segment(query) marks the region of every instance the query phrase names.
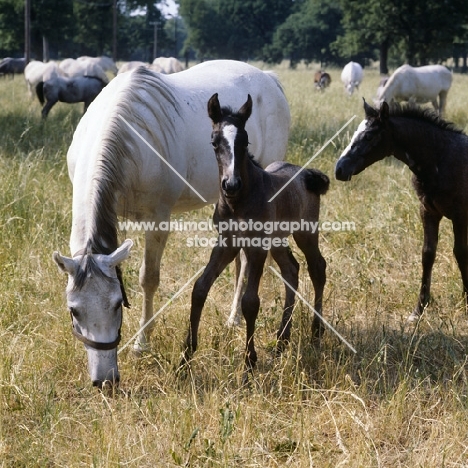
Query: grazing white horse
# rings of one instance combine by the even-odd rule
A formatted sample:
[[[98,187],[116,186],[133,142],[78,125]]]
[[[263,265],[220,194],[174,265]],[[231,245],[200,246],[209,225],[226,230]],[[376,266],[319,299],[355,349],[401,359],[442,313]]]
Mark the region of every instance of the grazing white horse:
[[[77,61],[86,62],[99,65],[105,72],[109,71],[115,76],[117,75],[118,69],[113,59],[109,57],[105,56],[95,57],[85,56],[81,56],[76,59]]]
[[[419,67],[412,67],[409,65],[403,65],[396,70],[388,80],[384,87],[378,89],[377,99],[374,101],[379,106],[383,101],[390,102],[393,100],[402,101],[413,101],[421,103],[431,102],[439,115],[443,116],[446,105],[447,95],[452,83],[452,74],[446,67],[439,65],[431,65]]]
[[[355,90],[353,89],[358,89],[361,82],[363,78],[363,70],[360,64],[355,62],[351,61],[343,69],[341,75],[341,80],[347,93],[351,96]]]
[[[53,257],[59,268],[68,274],[67,299],[72,318],[74,333],[86,346],[91,379],[96,386],[119,381],[117,350],[122,319],[122,306],[127,302],[118,266],[129,254],[133,242],[127,240],[119,248],[117,216],[122,216],[135,221],[153,222],[156,227],[162,222],[169,223],[171,214],[199,208],[218,199],[218,169],[210,142],[211,123],[206,113],[206,102],[216,91],[224,103],[238,109],[249,93],[256,106],[246,126],[252,151],[262,165],[285,158],[290,122],[289,107],[279,82],[274,74],[262,71],[246,63],[227,60],[216,60],[202,63],[183,72],[165,75],[141,67],[130,73],[121,74],[111,81],[91,105],[77,127],[67,156],[69,173],[73,186],[72,227],[70,241],[71,258],[55,252]],[[159,284],[161,258],[169,234],[167,230],[148,228],[145,232],[144,256],[140,272],[140,284],[143,290],[143,307],[140,325],[145,326],[153,318],[153,298]],[[147,349],[151,325],[139,334],[133,349],[140,351]]]
[[[25,68],[24,74],[27,85],[29,95],[32,99],[36,90],[37,86],[45,81],[50,80],[59,76],[64,76],[62,71],[58,66],[56,62],[52,61],[45,63],[41,61],[31,61]]]
[[[125,73],[133,70],[141,66],[149,68],[149,64],[146,63],[141,61],[128,61],[130,62],[126,62],[119,67],[118,74],[120,74]]]
[[[150,67],[151,69],[160,73],[169,74],[179,72],[184,70],[184,67],[180,61],[173,57],[156,57]]]
[[[102,81],[107,84],[109,81],[109,79],[105,72],[99,64],[91,62],[87,60],[76,60],[71,58],[67,58],[60,62],[59,67],[65,76],[69,77],[88,76],[98,78]]]

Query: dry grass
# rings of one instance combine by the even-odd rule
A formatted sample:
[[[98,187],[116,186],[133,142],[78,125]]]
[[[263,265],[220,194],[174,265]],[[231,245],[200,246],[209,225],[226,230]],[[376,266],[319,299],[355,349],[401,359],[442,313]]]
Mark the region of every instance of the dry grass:
[[[288,159],[300,164],[308,160],[354,113],[357,119],[312,163],[332,178],[330,191],[323,199],[321,220],[355,221],[356,231],[321,233],[321,247],[329,265],[324,316],[358,350],[355,355],[331,333],[327,333],[319,352],[309,345],[311,318],[308,308],[298,301],[294,316],[291,345],[279,360],[271,355],[284,292],[276,277],[266,271],[261,288],[262,307],[257,326],[258,367],[249,390],[241,386],[244,329],[228,330],[224,326],[232,293],[232,268],[215,283],[205,308],[200,333],[200,348],[195,355],[192,375],[178,380],[173,372],[178,362],[190,308],[190,288],[158,317],[150,354],[138,360],[126,348],[119,357],[122,387],[113,397],[98,393],[90,384],[84,347],[72,338],[64,297],[65,280],[50,259],[55,248],[67,253],[71,214],[71,192],[66,167],[66,152],[82,108],[58,104],[45,124],[41,123],[38,102],[29,103],[22,80],[1,81],[0,216],[0,465],[15,467],[71,466],[192,467],[313,467],[460,467],[468,465],[467,322],[461,298],[461,281],[452,254],[452,236],[449,223],[444,221],[433,283],[433,301],[416,331],[404,329],[405,319],[415,304],[419,284],[422,231],[408,169],[391,160],[376,164],[345,185],[333,179],[334,163],[363,115],[361,94],[370,102],[380,80],[377,71],[367,70],[362,89],[349,99],[339,83],[339,70],[330,70],[333,85],[322,94],[313,90],[312,69],[277,67],[292,109],[293,124]],[[163,304],[207,261],[209,250],[185,248],[187,233],[173,233],[163,259],[162,281],[156,304]],[[123,330],[124,342],[137,330],[141,300],[137,276],[142,250],[142,237],[131,234],[137,243],[131,258],[123,267],[133,309],[126,313]],[[448,101],[448,118],[467,130],[468,77],[456,75]],[[313,288],[301,269],[301,293],[311,299]],[[210,208],[183,217],[198,220],[211,216]]]

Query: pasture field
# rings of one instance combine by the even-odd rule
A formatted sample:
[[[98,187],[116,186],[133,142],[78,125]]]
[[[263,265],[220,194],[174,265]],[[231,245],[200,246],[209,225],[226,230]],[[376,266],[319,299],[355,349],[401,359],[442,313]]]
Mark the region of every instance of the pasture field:
[[[433,279],[433,300],[416,329],[408,329],[404,323],[416,302],[421,271],[422,226],[408,168],[391,159],[376,164],[346,184],[334,180],[334,163],[363,116],[361,95],[371,102],[379,82],[378,71],[366,69],[362,87],[349,99],[339,82],[340,70],[331,69],[332,85],[322,93],[313,90],[313,67],[290,70],[284,65],[276,67],[291,107],[292,123],[288,160],[301,165],[307,161],[355,114],[356,118],[311,164],[329,175],[331,182],[329,193],[322,197],[321,222],[355,222],[355,230],[321,231],[321,250],[328,263],[323,315],[356,350],[356,355],[330,331],[326,331],[320,350],[310,345],[311,311],[298,299],[293,317],[292,342],[279,359],[272,354],[285,291],[279,279],[266,268],[261,287],[261,307],[255,335],[259,361],[249,388],[242,387],[244,328],[226,329],[225,324],[233,292],[233,267],[226,271],[213,286],[202,317],[199,348],[194,357],[191,374],[185,380],[174,375],[187,329],[191,287],[175,300],[157,317],[150,353],[137,359],[128,347],[118,356],[122,382],[114,395],[101,393],[91,386],[84,346],[73,338],[64,295],[66,280],[51,259],[54,249],[67,255],[71,220],[71,189],[66,166],[66,152],[81,114],[81,105],[58,104],[43,124],[37,100],[30,103],[22,77],[0,81],[0,461],[2,467],[336,467],[468,467],[468,319],[463,306],[461,278],[452,255],[452,235],[449,221],[443,220]],[[209,248],[186,246],[191,232],[173,232],[163,258],[161,284],[154,309],[166,303],[209,258]],[[137,331],[141,305],[138,275],[143,239],[141,232],[122,232],[136,242],[130,258],[122,267],[132,309],[124,311],[123,344]],[[447,106],[447,118],[468,132],[468,76],[455,75]],[[300,294],[312,302],[312,289],[300,251],[294,249],[301,263]],[[212,207],[175,218],[199,221],[211,217]]]

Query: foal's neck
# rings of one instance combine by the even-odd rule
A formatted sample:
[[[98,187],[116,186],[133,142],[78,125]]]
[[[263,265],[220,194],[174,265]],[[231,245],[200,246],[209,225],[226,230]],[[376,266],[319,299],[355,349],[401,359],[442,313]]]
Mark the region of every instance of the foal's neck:
[[[395,120],[393,126],[394,145],[393,152],[394,156],[401,161],[406,164],[416,177],[422,181],[432,185],[437,174],[438,158],[442,150],[445,139],[443,130],[424,122],[420,122],[410,119],[402,117]]]

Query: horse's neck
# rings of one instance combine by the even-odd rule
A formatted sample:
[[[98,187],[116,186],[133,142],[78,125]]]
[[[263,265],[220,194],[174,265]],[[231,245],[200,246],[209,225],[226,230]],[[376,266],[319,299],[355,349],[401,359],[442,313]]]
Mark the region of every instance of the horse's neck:
[[[418,122],[412,119],[410,124],[409,119],[403,118],[397,118],[393,124],[395,141],[393,151],[395,157],[407,165],[414,174],[418,178],[432,184],[437,173],[438,156],[441,152],[439,146],[441,141],[446,140],[443,137],[439,138],[438,133],[444,131],[437,128],[432,128],[428,131],[427,124],[423,122]]]

